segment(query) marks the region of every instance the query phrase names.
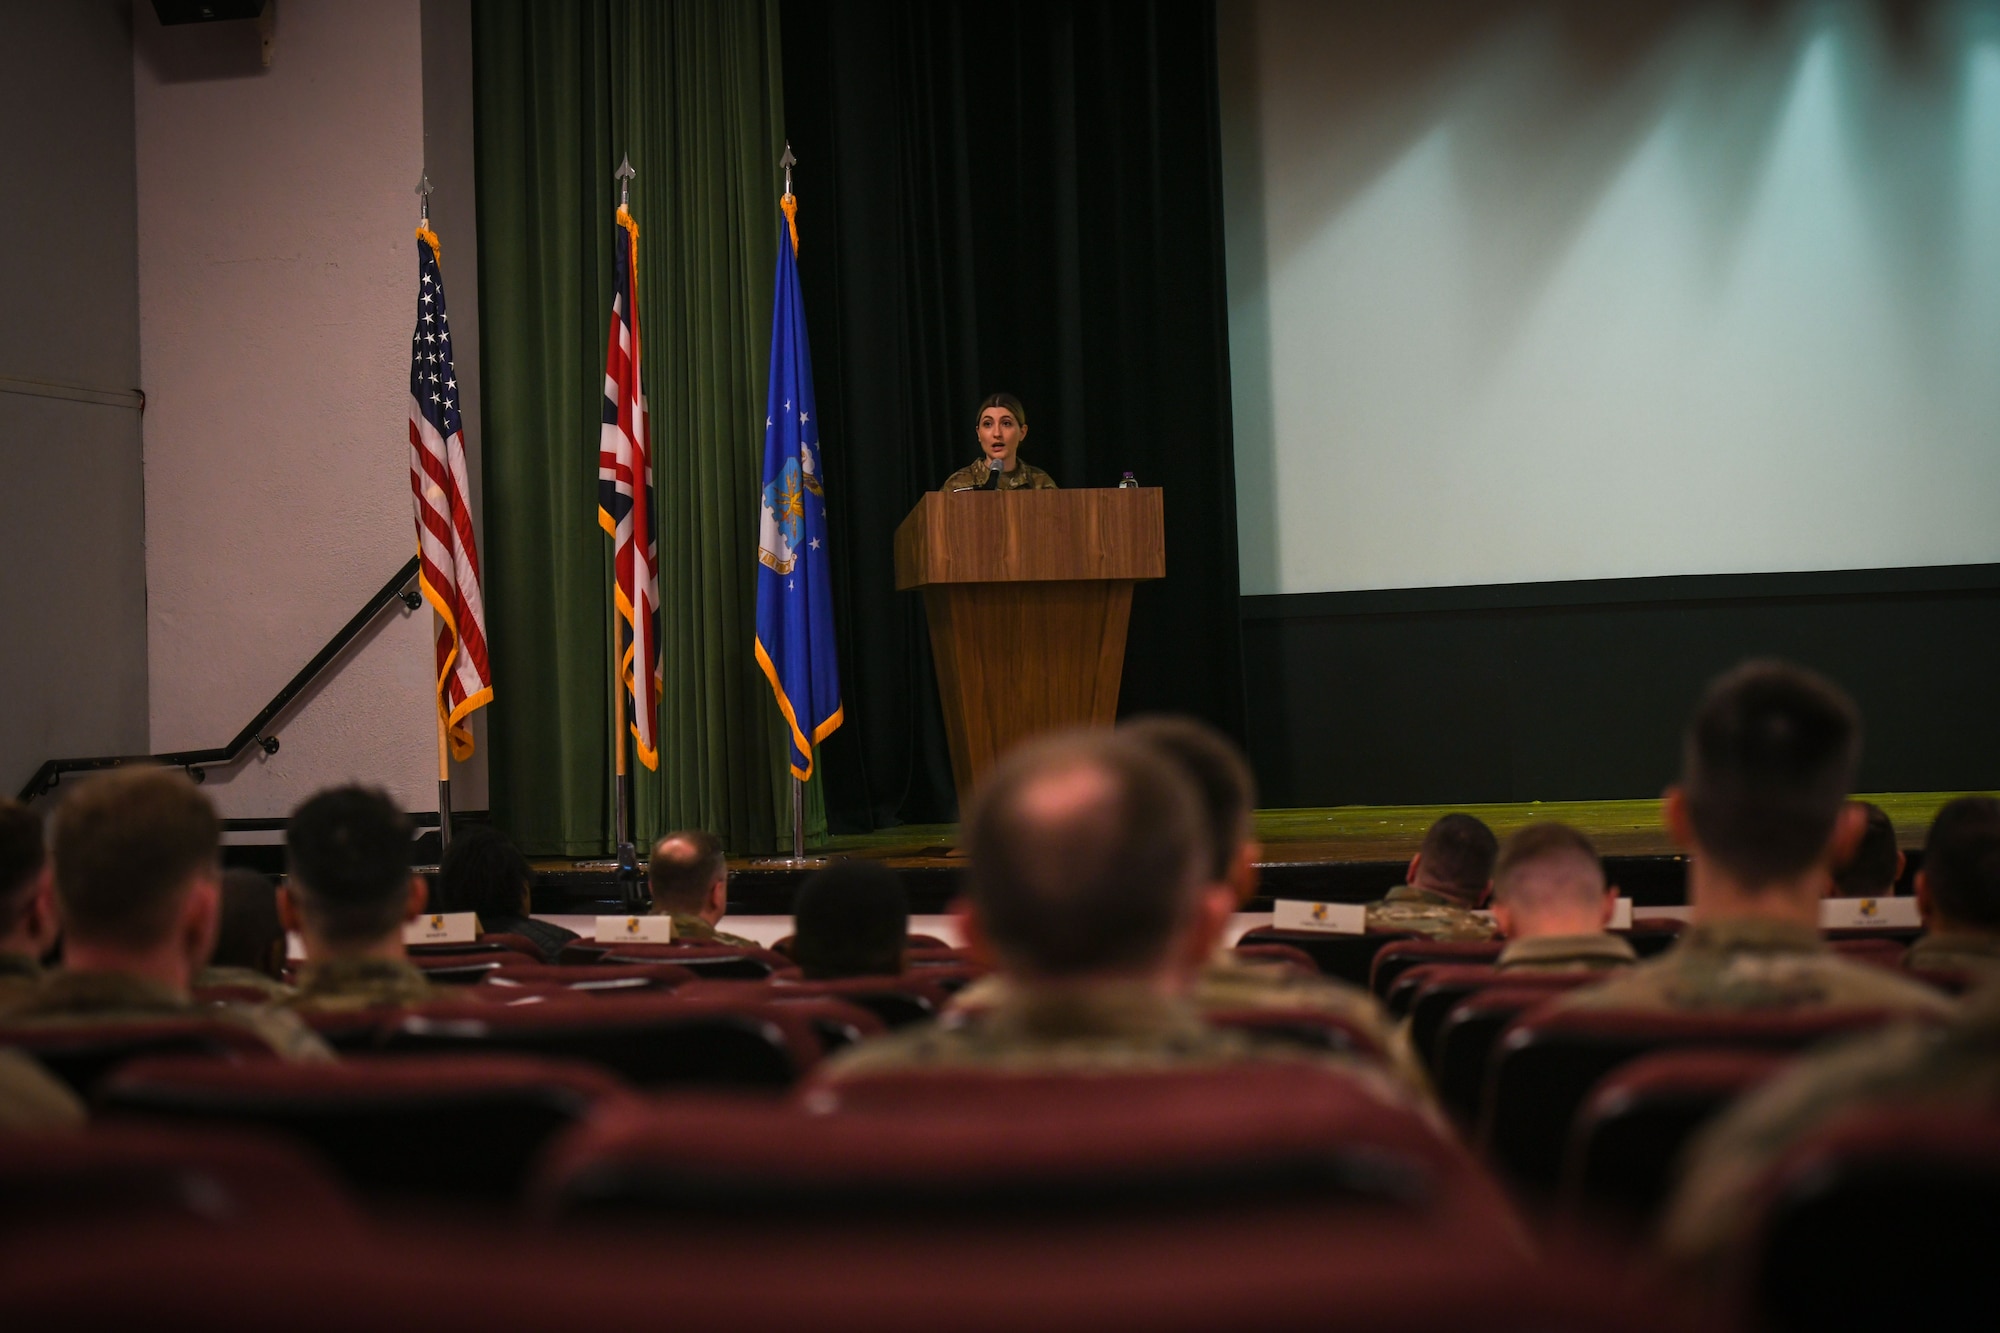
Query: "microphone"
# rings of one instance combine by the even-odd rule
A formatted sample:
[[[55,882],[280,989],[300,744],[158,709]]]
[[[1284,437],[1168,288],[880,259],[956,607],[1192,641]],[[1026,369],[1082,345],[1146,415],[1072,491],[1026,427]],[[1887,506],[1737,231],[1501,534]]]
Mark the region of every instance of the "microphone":
[[[988,465],[989,471],[986,481],[980,489],[989,490],[998,490],[1002,471],[998,461],[988,459]]]

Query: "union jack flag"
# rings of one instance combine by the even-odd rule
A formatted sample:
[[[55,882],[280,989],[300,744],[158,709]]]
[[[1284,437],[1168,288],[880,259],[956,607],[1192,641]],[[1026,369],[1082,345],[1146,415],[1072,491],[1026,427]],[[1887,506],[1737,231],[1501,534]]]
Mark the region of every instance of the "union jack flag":
[[[442,285],[438,237],[425,224],[417,230],[420,275],[410,377],[409,437],[411,477],[420,560],[419,588],[441,621],[435,646],[437,706],[447,725],[453,757],[463,761],[473,754],[473,737],[466,719],[493,698],[484,625],[479,568],[469,504],[469,487],[450,334]]]
[[[598,459],[599,523],[614,540],[615,598],[620,618],[620,673],[630,705],[629,722],[637,756],[648,769],[658,769],[656,714],[661,685],[658,637],[657,540],[650,500],[652,477],[649,449],[649,423],[640,375],[640,325],[636,306],[637,224],[622,205],[616,215],[613,306],[607,344],[603,414]]]

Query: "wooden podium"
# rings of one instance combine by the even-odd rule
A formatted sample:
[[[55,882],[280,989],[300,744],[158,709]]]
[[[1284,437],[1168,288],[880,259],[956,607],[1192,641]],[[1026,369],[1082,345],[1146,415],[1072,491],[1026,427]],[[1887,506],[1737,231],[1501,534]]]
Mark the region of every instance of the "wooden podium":
[[[1158,488],[935,492],[926,494],[895,532],[896,587],[923,590],[960,807],[968,801],[975,783],[1012,744],[1033,734],[1082,725],[1111,725],[1115,718],[1134,582],[1165,574],[1162,492]]]

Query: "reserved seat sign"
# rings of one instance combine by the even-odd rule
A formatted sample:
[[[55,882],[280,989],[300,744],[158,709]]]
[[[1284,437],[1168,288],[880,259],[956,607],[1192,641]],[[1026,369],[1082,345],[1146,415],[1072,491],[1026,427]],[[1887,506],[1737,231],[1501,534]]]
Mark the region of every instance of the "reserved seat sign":
[[[1366,904],[1279,900],[1274,903],[1273,924],[1276,929],[1359,935],[1366,932]]]
[[[668,943],[673,941],[672,917],[663,915],[638,915],[634,916],[597,916],[596,921],[596,942],[601,944],[612,943]]]
[[[475,912],[422,914],[404,926],[404,940],[406,944],[470,943],[476,942],[480,926]]]
[[[1922,925],[1916,901],[1913,897],[1866,897],[1862,898],[1830,898],[1822,900],[1820,907],[1820,924],[1822,929],[1833,930],[1863,928],[1916,928]]]

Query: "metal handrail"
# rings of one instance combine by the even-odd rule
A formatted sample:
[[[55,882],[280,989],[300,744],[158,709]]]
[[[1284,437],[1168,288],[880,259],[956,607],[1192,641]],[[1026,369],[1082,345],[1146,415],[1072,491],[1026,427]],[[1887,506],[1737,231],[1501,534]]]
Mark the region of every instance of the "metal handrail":
[[[270,755],[279,750],[279,738],[267,730],[275,720],[391,602],[400,600],[413,612],[421,605],[421,594],[407,587],[417,574],[421,560],[415,554],[237,734],[226,746],[143,755],[99,756],[46,760],[35,772],[19,796],[26,803],[56,788],[65,773],[105,770],[133,764],[184,768],[195,781],[203,781],[205,766],[231,764],[254,744]]]

